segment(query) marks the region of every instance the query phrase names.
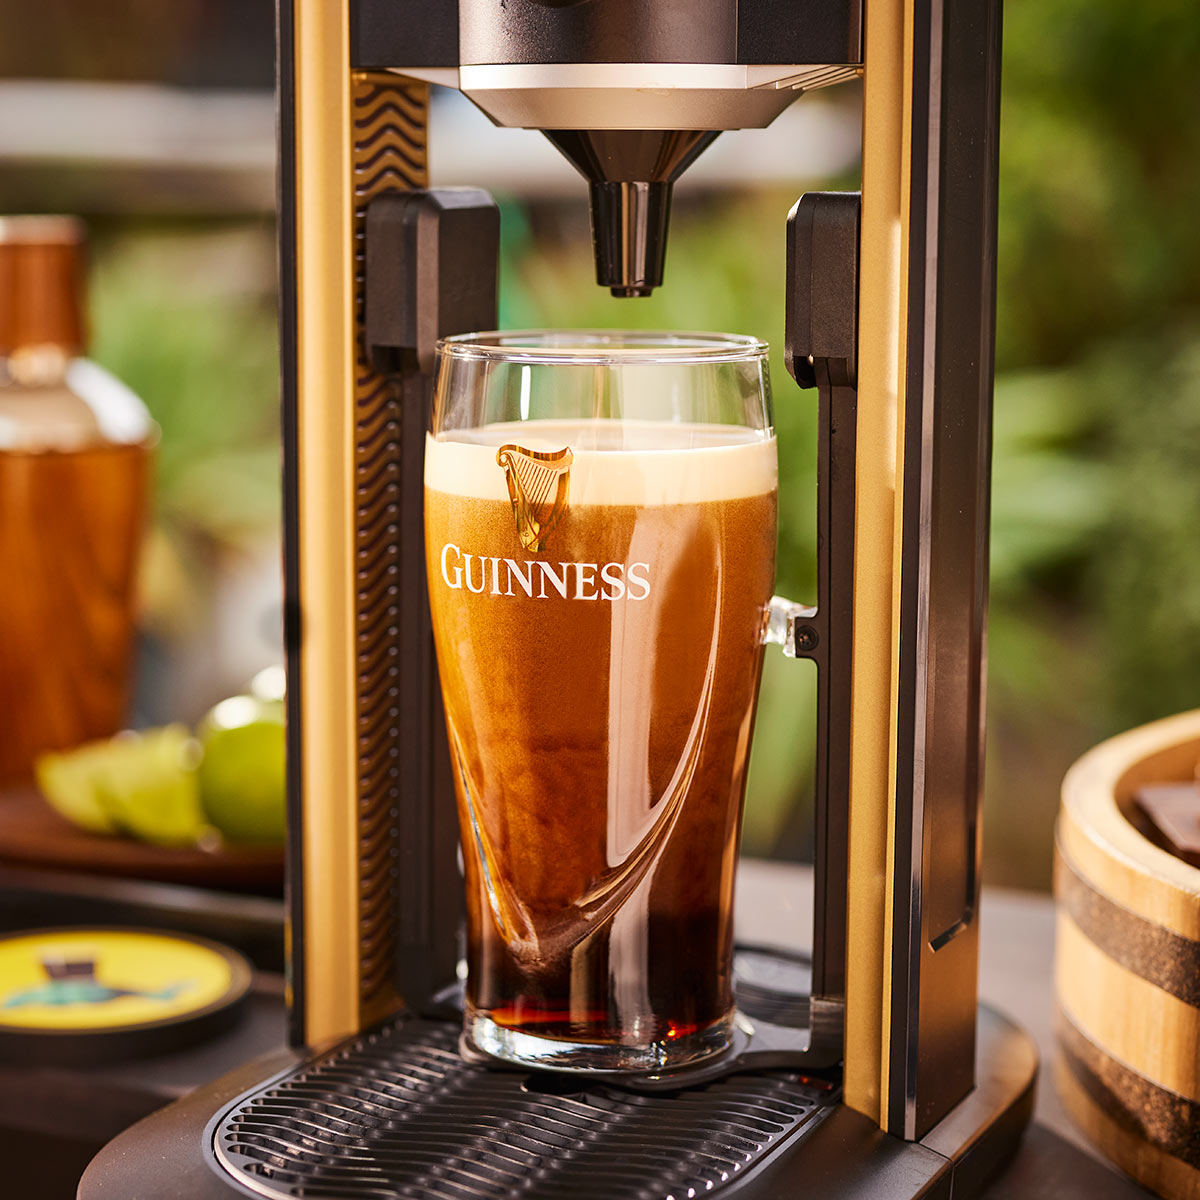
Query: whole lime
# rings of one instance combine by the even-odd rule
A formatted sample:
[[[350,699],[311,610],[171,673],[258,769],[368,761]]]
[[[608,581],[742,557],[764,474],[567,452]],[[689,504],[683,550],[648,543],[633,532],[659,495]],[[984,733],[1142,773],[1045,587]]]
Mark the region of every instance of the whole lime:
[[[204,752],[199,767],[200,799],[207,818],[228,841],[279,844],[285,837],[286,813],[284,705],[278,701],[261,699],[253,696],[235,696],[216,705],[202,721],[197,732]]]

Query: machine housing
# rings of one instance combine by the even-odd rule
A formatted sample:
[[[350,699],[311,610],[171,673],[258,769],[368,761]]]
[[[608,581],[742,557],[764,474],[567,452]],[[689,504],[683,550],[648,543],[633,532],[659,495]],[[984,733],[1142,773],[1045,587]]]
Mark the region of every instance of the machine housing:
[[[1036,1059],[1028,1038],[977,1004],[979,813],[982,775],[1000,23],[999,0],[751,0],[438,0],[279,0],[281,336],[283,350],[290,823],[291,1051],[237,1073],[137,1126],[89,1169],[80,1196],[133,1195],[139,1169],[169,1152],[182,1196],[483,1194],[680,1195],[680,1188],[798,1190],[818,1169],[827,1196],[970,1195],[1014,1146],[1030,1110]],[[714,1082],[682,1079],[642,1091],[489,1070],[456,1054],[453,985],[458,957],[457,830],[423,579],[422,458],[436,337],[495,325],[498,215],[484,192],[428,189],[426,127],[430,83],[458,86],[498,122],[541,128],[588,179],[599,282],[627,296],[662,282],[671,184],[717,132],[767,123],[804,89],[862,76],[864,93],[862,194],[805,196],[790,216],[788,261],[779,263],[792,375],[819,393],[819,601],[789,627],[791,651],[817,661],[819,681],[816,890],[810,999],[788,985],[764,998],[744,971],[739,1003],[766,1023],[788,1005],[797,1038],[789,1054]],[[748,1103],[776,1114],[744,1150],[737,1122]],[[780,978],[803,980],[806,968],[778,956]]]

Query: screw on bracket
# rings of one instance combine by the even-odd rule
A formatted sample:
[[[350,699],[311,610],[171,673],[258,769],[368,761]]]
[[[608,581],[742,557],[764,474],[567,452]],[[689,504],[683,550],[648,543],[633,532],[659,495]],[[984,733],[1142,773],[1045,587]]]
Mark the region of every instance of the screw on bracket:
[[[795,626],[793,644],[797,655],[811,654],[816,649],[819,643],[819,635],[816,629],[810,625]]]

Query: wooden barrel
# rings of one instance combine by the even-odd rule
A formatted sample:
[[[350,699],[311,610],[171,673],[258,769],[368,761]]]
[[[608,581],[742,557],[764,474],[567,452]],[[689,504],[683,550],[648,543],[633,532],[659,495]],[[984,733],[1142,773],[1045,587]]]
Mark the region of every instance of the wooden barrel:
[[[1055,1080],[1063,1102],[1081,1128],[1104,1154],[1150,1189],[1172,1200],[1200,1200],[1200,870],[1148,841],[1132,824],[1132,796],[1143,784],[1191,781],[1200,758],[1200,714],[1199,710],[1142,727],[1097,746],[1074,765],[1064,781],[1055,852],[1057,1052]]]

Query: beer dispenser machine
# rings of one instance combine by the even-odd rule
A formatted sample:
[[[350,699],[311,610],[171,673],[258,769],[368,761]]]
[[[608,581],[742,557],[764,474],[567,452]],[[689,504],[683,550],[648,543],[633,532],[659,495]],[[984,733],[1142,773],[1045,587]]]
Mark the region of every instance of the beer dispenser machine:
[[[1001,0],[398,0],[279,0],[280,217],[290,797],[290,1051],[244,1068],[136,1125],[95,1159],[79,1189],[84,1200],[136,1197],[556,1197],[677,1200],[725,1190],[766,1197],[961,1197],[975,1193],[1015,1146],[1030,1112],[1037,1058],[1027,1037],[976,999]],[[455,812],[424,590],[421,464],[436,337],[495,326],[498,212],[484,191],[426,189],[428,85],[459,87],[498,124],[541,129],[589,182],[598,281],[618,295],[642,296],[662,282],[672,183],[721,131],[765,126],[804,90],[863,79],[862,194],[806,194],[791,212],[786,264],[787,364],[799,385],[819,391],[818,607],[796,610],[787,632],[793,654],[816,660],[819,678],[815,898],[811,965],[760,949],[738,951],[742,1040],[718,1065],[625,1087],[590,1077],[494,1071],[460,1056],[454,999],[460,898]]]

